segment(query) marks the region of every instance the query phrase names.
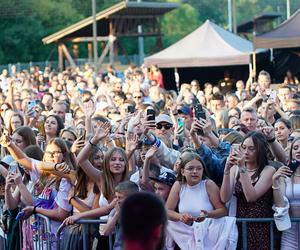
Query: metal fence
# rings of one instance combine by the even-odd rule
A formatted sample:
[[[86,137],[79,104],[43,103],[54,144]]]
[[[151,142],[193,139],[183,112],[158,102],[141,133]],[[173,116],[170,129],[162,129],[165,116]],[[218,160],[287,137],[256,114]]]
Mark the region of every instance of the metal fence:
[[[32,66],[38,66],[42,71],[46,66],[50,66],[55,70],[59,69],[58,68],[58,61],[42,61],[38,62],[30,62],[20,63],[20,62],[4,65],[0,65],[0,73],[3,69],[7,69],[10,73],[11,68],[14,64],[16,67],[18,72],[23,70],[27,70],[29,71]],[[127,56],[121,55],[116,58],[118,60],[114,61],[118,64],[123,65],[128,65],[131,63],[135,63],[133,64],[139,65],[139,56],[137,55],[133,55]],[[74,59],[76,65],[81,68],[82,67],[86,64],[93,64],[93,60],[86,58],[80,58],[78,59]],[[103,64],[107,64],[109,63],[109,59],[107,57]],[[65,65],[68,66],[68,61],[65,61]]]
[[[274,219],[272,218],[237,218],[236,222],[238,223],[236,224],[241,224],[242,228],[242,241],[243,249],[241,250],[247,250],[248,248],[248,233],[247,231],[248,223],[254,223],[252,222],[261,223],[269,223],[270,225],[270,241],[271,243],[270,248],[271,250],[275,249],[274,244],[275,240],[274,233]],[[291,218],[291,222],[296,222],[298,227],[298,234],[300,237],[299,233],[300,233],[300,218]],[[299,236],[298,238],[298,250],[300,246],[300,238]]]
[[[29,219],[31,223],[28,223],[28,233],[26,237],[26,243],[27,249],[31,249],[32,246],[33,249],[50,250],[55,249],[59,250],[63,249],[61,244],[63,231],[68,227],[62,224],[58,229],[55,236],[51,232],[51,228],[50,219],[45,216],[40,214],[36,214]],[[241,225],[241,229],[242,245],[242,250],[248,250],[248,235],[247,228],[249,223],[269,223],[270,229],[270,234],[271,244],[269,249],[275,249],[275,237],[274,233],[275,229],[274,220],[273,218],[237,218],[236,222]],[[89,239],[88,226],[94,224],[98,225],[107,223],[107,220],[96,220],[84,219],[76,222],[76,224],[83,225],[82,235],[83,241],[83,250],[91,249]],[[0,247],[0,249],[8,249],[6,243],[6,237],[4,234]],[[297,223],[298,232],[300,232],[300,218],[291,218],[291,221]],[[109,237],[109,250],[113,249],[112,234]],[[297,244],[300,246],[300,237],[298,237],[298,242],[294,244]],[[20,239],[22,239],[22,230],[20,230]],[[32,222],[33,218],[35,220],[32,227]],[[21,241],[20,250],[23,246]],[[20,222],[19,226],[22,227],[22,223]],[[30,236],[30,232],[32,232],[32,237]]]
[[[87,250],[91,249],[89,245],[89,239],[88,226],[91,225],[95,225],[106,224],[107,222],[107,220],[95,220],[87,219],[77,220],[76,224],[83,225],[82,235],[83,237],[83,250]],[[67,226],[62,224],[57,231],[56,235],[57,241],[57,250],[63,250],[62,246],[61,245],[61,235],[66,227]],[[112,250],[113,248],[112,235],[109,235],[109,250]]]

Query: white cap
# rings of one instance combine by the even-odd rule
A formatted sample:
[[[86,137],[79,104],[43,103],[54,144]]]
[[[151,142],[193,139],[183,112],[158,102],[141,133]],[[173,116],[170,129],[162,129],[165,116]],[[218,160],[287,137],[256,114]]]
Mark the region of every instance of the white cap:
[[[165,114],[160,114],[160,115],[156,117],[156,123],[165,122],[170,124],[173,125],[173,122],[170,116]]]

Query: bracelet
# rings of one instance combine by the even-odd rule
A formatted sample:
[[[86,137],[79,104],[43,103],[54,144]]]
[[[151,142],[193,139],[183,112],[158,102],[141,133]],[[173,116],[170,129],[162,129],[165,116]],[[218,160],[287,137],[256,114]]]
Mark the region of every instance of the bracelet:
[[[230,171],[224,171],[224,175],[229,175],[230,173]]]
[[[239,173],[246,173],[247,171],[248,170],[244,167],[240,167],[242,168],[239,168]]]
[[[37,205],[35,205],[33,209],[33,212],[31,213],[35,214],[36,212]]]
[[[278,186],[276,187],[272,185],[272,189],[275,190],[279,190],[281,188]]]
[[[57,171],[59,171],[57,169],[57,165],[60,163],[56,163],[54,166],[54,170]]]
[[[91,142],[91,139],[88,140],[90,141],[88,141],[91,146],[93,147],[97,147],[97,145]]]
[[[73,198],[74,200],[75,198],[75,196],[72,196],[68,201],[70,205]]]
[[[268,143],[272,143],[275,142],[276,138],[275,137],[269,140],[267,140]]]

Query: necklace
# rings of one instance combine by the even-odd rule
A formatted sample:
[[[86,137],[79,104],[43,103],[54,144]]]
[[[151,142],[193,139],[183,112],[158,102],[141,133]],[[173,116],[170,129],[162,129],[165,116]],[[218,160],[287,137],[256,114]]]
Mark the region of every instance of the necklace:
[[[246,168],[247,172],[253,172],[257,171],[258,168],[252,169],[250,169]]]

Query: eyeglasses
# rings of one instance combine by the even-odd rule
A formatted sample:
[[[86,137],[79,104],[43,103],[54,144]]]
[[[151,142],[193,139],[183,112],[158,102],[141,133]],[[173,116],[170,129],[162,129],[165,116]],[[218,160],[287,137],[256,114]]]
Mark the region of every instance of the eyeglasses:
[[[44,154],[47,155],[52,156],[50,157],[59,156],[57,155],[62,154],[62,152],[60,151],[55,151],[51,152],[49,151],[45,151]]]
[[[137,99],[141,99],[143,97],[141,96],[134,96],[133,98]]]
[[[191,172],[195,171],[199,172],[204,168],[202,167],[187,167],[189,168],[185,168],[183,169],[189,172]]]
[[[168,130],[173,127],[172,126],[171,124],[157,124],[156,127],[158,129],[162,129],[163,127],[167,130]]]

